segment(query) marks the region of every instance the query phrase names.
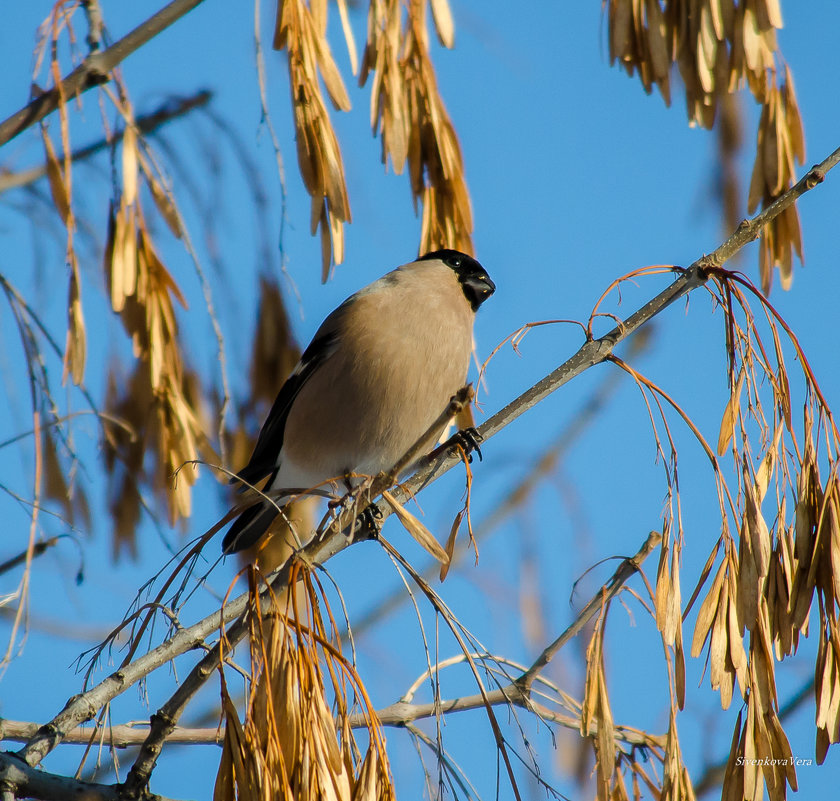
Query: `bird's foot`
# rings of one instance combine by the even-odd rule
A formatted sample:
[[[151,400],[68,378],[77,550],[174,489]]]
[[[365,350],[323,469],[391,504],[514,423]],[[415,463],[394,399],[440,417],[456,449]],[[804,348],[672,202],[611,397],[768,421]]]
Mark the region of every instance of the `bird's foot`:
[[[382,525],[382,512],[376,504],[372,503],[363,510],[357,517],[354,522],[350,535],[353,541],[357,541],[374,540],[378,538]]]
[[[458,431],[446,442],[444,447],[450,447],[453,445],[459,445],[465,453],[468,462],[472,464],[474,451],[481,462],[483,459],[479,445],[484,439],[475,427],[469,427]]]

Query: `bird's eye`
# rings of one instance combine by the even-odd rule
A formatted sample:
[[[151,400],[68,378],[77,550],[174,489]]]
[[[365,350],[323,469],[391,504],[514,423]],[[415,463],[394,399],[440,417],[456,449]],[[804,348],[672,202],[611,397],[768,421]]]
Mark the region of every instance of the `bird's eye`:
[[[448,261],[450,267],[457,268],[461,267],[461,261],[460,257],[452,256]]]

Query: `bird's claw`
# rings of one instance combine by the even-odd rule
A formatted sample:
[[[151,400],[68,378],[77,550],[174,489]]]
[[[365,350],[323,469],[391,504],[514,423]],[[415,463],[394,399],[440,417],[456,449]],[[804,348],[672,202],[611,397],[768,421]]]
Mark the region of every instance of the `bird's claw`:
[[[473,459],[473,451],[478,457],[480,462],[484,460],[479,445],[484,439],[475,427],[469,427],[456,432],[450,440],[450,444],[457,444],[464,450],[468,463],[472,463]]]
[[[363,510],[357,517],[352,527],[351,536],[353,541],[377,539],[381,530],[383,513],[376,504],[372,503]]]

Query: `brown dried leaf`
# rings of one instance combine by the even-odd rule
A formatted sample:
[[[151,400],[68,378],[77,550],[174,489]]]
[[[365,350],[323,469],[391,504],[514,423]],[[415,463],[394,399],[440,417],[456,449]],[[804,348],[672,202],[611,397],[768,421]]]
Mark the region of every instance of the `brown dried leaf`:
[[[137,131],[131,123],[127,122],[125,128],[122,141],[122,171],[123,185],[122,200],[126,206],[133,206],[137,199],[138,171]]]
[[[717,454],[723,456],[726,452],[728,447],[733,438],[735,425],[740,408],[740,397],[745,377],[746,372],[744,367],[742,367],[735,386],[725,407],[721,422],[717,447]]]
[[[454,47],[454,40],[455,36],[454,23],[448,0],[430,0],[431,8],[436,31],[440,42],[444,47],[451,49]]]
[[[55,207],[64,224],[67,224],[70,214],[70,198],[66,182],[53,145],[45,126],[41,126],[42,136],[45,149],[46,161],[46,172],[52,198]]]
[[[780,138],[780,98],[778,90],[774,85],[765,104],[766,114],[762,113],[761,121],[765,127],[763,133],[763,146],[764,150],[762,162],[764,169],[763,182],[765,196],[775,196],[779,194],[784,184],[783,166],[781,162],[784,143]]]
[[[352,106],[345,86],[324,36],[320,36],[316,39],[319,69],[329,96],[336,110],[349,111]]]
[[[225,691],[222,698],[225,715],[225,734],[223,742],[223,750],[214,789],[214,801],[235,801],[238,797],[243,799],[253,797],[248,791],[248,774],[245,767],[249,751],[248,744],[234,705]]]
[[[447,556],[447,561],[443,562],[440,569],[439,579],[442,583],[448,574],[454,554],[454,549],[456,540],[460,525],[466,513],[465,508],[459,511],[454,520],[444,549]]]
[[[784,105],[786,112],[787,129],[792,151],[798,163],[804,164],[806,155],[804,131],[795,91],[792,74],[789,67],[785,64],[785,80],[783,90]]]
[[[392,494],[386,491],[382,494],[393,510],[404,527],[419,544],[432,556],[442,564],[448,564],[449,556],[429,530],[412,514],[394,498]]]
[[[681,627],[677,629],[677,635],[674,647],[674,667],[675,675],[674,679],[676,700],[679,710],[684,709],[685,703],[685,657],[682,638],[682,631]]]
[[[778,0],[762,0],[766,16],[770,25],[774,28],[779,29],[783,28],[783,23],[781,9]]]
[[[744,746],[744,737],[741,730],[743,715],[743,709],[738,714],[733,732],[729,755],[723,778],[722,801],[743,801],[745,797],[744,784],[744,771],[738,760],[738,756],[743,756]]]
[[[668,600],[671,594],[671,576],[669,568],[669,560],[670,548],[664,544],[661,550],[657,573],[657,577],[654,602],[655,602],[656,622],[657,627],[660,632],[665,630],[667,623],[669,609],[668,608]]]
[[[176,238],[182,238],[183,234],[181,219],[174,201],[169,194],[153,176],[147,174],[147,183],[151,193],[155,205],[171,231]]]
[[[359,69],[357,48],[349,18],[347,6],[347,0],[336,0],[339,12],[343,33],[348,51],[348,54],[353,74],[357,74]]]
[[[764,167],[763,158],[764,146],[763,148],[764,138],[761,121],[758,132],[756,152],[748,194],[748,212],[751,214],[755,212],[759,205],[764,195]],[[762,120],[765,113],[763,110],[762,115]],[[765,238],[762,242],[766,241],[766,233]]]
[[[762,579],[768,575],[770,555],[772,550],[772,539],[767,525],[760,508],[760,500],[757,494],[757,485],[750,481],[746,461],[744,467],[744,475],[745,479],[744,496],[745,511],[744,520],[746,528],[746,533],[750,539],[750,552],[753,557],[757,574]]]
[[[755,482],[755,487],[756,501],[759,507],[763,501],[775,466],[781,435],[783,429],[780,425],[776,430],[772,444],[768,448],[756,473]]]
[[[68,328],[65,347],[64,364],[62,382],[66,382],[68,375],[72,377],[73,383],[78,386],[83,383],[86,357],[86,334],[80,292],[80,280],[75,257],[71,252],[70,256],[72,261],[68,304]]]
[[[717,614],[717,609],[720,604],[721,592],[723,587],[727,563],[724,559],[716,573],[713,583],[698,612],[691,647],[691,655],[694,659],[699,656],[708,637],[713,623]]]

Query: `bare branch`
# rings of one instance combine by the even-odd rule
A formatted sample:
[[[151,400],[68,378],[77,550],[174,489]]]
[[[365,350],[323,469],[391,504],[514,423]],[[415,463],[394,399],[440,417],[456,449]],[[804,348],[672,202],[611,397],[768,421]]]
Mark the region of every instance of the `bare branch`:
[[[485,441],[584,370],[607,359],[618,344],[661,311],[692,290],[705,284],[709,274],[760,233],[762,227],[794,202],[796,198],[822,181],[826,172],[840,161],[838,149],[765,210],[751,220],[743,222],[732,236],[712,253],[696,261],[669,286],[627,319],[600,338],[588,340],[575,355],[492,417],[478,429]],[[239,617],[246,608],[249,596],[245,593],[221,609],[188,628],[182,629],[156,648],[114,673],[92,689],[72,699],[50,723],[43,727],[19,754],[31,765],[35,765],[71,731],[81,723],[91,719],[102,706],[157,668],[186,651],[199,646],[211,633],[235,619],[225,635],[231,648],[247,634],[247,620]],[[204,656],[172,697],[153,718],[149,738],[136,765],[135,782],[150,774],[164,738],[172,731],[187,702],[218,665],[218,648]],[[347,509],[323,533],[294,556],[312,564],[321,564],[350,545],[353,539],[340,533],[354,519],[353,509]],[[426,460],[418,471],[393,494],[403,500],[439,478],[461,460],[461,449],[454,441],[449,448]],[[271,586],[275,593],[288,585],[290,571],[288,564],[271,575]],[[385,487],[373,481],[366,496],[372,498]],[[512,700],[523,695],[523,688],[513,684],[509,687]],[[384,519],[391,513],[390,506],[382,500],[378,505]],[[226,518],[205,535],[208,540],[226,522]],[[484,693],[481,704],[486,709],[488,693]]]
[[[527,699],[519,692],[514,683],[504,687],[489,691],[484,696],[476,694],[449,700],[442,700],[419,704],[398,702],[376,711],[380,724],[397,727],[402,727],[416,720],[462,711],[484,709],[488,705],[495,706],[512,704],[536,712],[543,719],[573,730],[580,731],[580,720],[578,716],[561,713]],[[651,735],[638,729],[619,725],[614,725],[617,738],[630,745],[664,747],[665,735]],[[363,715],[352,715],[349,720],[351,727],[362,727],[366,726]],[[593,724],[588,732],[589,736],[596,736],[598,727]]]
[[[60,85],[45,92],[0,124],[0,147],[57,109],[63,98],[70,98],[109,81],[109,73],[128,56],[201,3],[204,0],[174,0],[110,47],[100,52],[93,52],[63,79]]]
[[[42,801],[78,801],[83,798],[87,801],[118,801],[122,798],[119,785],[106,785],[79,781],[73,778],[57,775],[31,767],[10,753],[0,753],[0,791],[3,799],[28,798],[36,798]],[[169,801],[161,796],[149,794],[145,801]]]
[[[489,439],[518,417],[585,370],[606,360],[617,345],[662,311],[690,292],[706,283],[711,270],[718,268],[747,244],[759,237],[762,229],[802,195],[822,182],[828,172],[840,162],[840,147],[826,159],[809,170],[804,177],[764,210],[751,219],[742,221],[735,233],[711,253],[699,259],[681,273],[679,278],[629,317],[600,338],[589,340],[569,359],[478,427],[478,432],[484,440]],[[406,492],[401,496],[395,492],[398,500],[402,500],[438,478],[460,462],[459,448],[452,445],[443,455],[423,466],[405,483]],[[390,513],[387,503],[380,503],[379,507],[384,517]]]
[[[149,734],[149,724],[144,721],[136,724],[130,723],[107,726],[103,739],[109,748],[126,748],[141,745]],[[217,726],[201,728],[176,727],[167,739],[167,744],[208,744],[221,746],[224,736],[224,729]],[[37,723],[4,719],[0,719],[0,740],[25,743],[36,734],[40,727]],[[63,743],[89,745],[92,735],[100,736],[100,732],[90,727],[77,727],[64,738]]]
[[[141,134],[150,134],[166,123],[205,105],[210,101],[212,94],[209,90],[201,90],[188,97],[172,97],[153,112],[137,117],[134,124]],[[31,184],[45,176],[47,172],[46,163],[38,166],[16,172],[0,173],[0,194],[10,190]],[[86,159],[101,151],[122,137],[124,131],[120,131],[111,138],[104,138],[72,152],[70,158],[75,162]],[[64,162],[64,154],[60,152],[57,156],[60,162]]]
[[[11,570],[18,565],[26,563],[28,559],[36,558],[46,552],[49,548],[55,546],[61,537],[55,536],[48,539],[35,542],[31,549],[26,550],[0,564],[0,575]]]
[[[579,614],[575,621],[553,642],[544,650],[533,664],[516,682],[525,693],[529,693],[534,680],[560,649],[586,625],[604,604],[616,595],[627,580],[639,570],[642,563],[662,540],[662,535],[658,532],[652,531],[637,553],[631,558],[625,558],[608,582],[591,599]]]

